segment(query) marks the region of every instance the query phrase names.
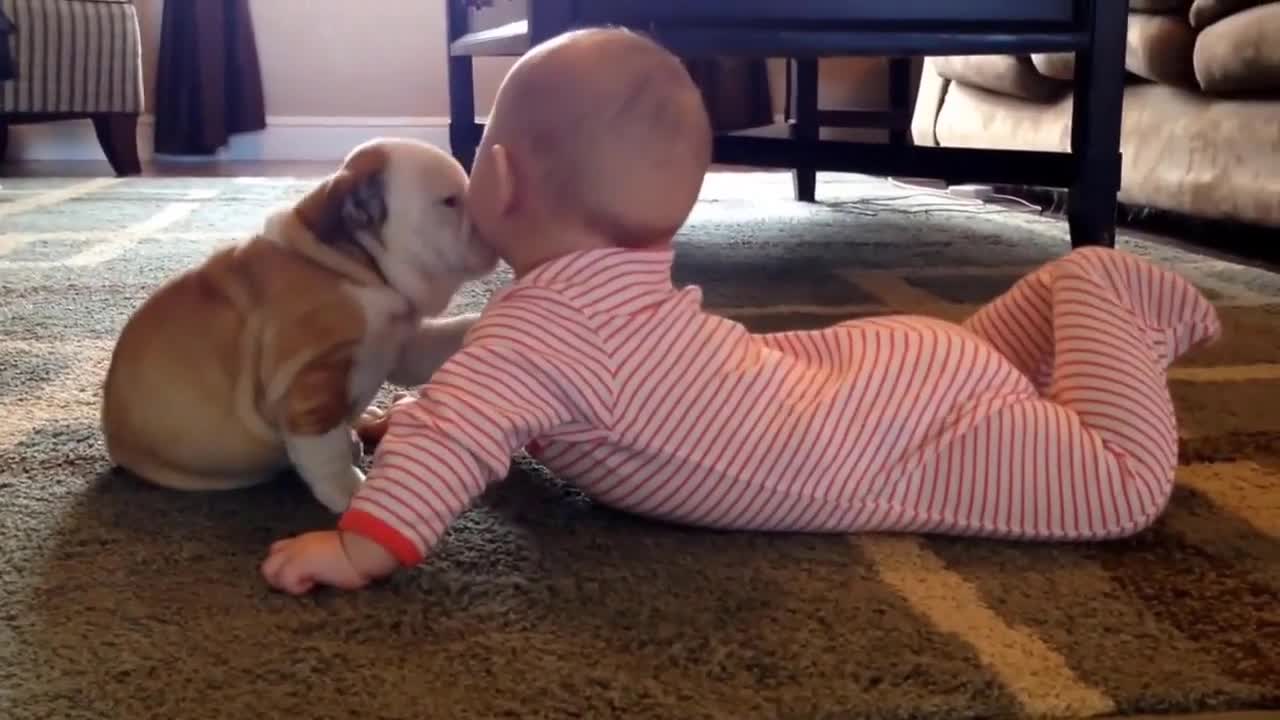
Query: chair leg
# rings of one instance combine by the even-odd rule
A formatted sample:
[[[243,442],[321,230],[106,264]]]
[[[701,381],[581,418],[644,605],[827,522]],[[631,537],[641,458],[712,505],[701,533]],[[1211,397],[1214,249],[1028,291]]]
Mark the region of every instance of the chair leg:
[[[136,175],[141,173],[141,166],[137,144],[137,134],[138,116],[122,114],[103,114],[93,116],[93,122],[98,140],[108,161],[118,176]]]
[[[0,163],[4,162],[6,155],[9,136],[9,127],[7,123],[0,119]]]

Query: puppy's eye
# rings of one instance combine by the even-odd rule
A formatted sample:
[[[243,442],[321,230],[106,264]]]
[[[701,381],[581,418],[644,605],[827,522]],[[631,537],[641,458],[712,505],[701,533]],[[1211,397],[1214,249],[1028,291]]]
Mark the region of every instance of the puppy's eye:
[[[456,208],[459,204],[459,197],[456,195],[452,195],[447,197],[442,201],[444,205],[449,208]]]

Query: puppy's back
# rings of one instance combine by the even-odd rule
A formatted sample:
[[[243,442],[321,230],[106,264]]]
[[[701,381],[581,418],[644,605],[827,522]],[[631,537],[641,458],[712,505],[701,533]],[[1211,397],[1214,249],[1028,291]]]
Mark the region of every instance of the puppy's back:
[[[244,303],[252,301],[251,276],[242,271],[239,246],[218,251],[201,265],[168,281],[147,298],[127,321],[114,348],[103,391],[101,422],[111,461],[155,483],[186,489],[208,489],[244,485],[261,480],[260,469],[281,463],[282,447],[265,432],[245,425],[245,403],[255,397],[256,372],[255,315],[245,312]]]

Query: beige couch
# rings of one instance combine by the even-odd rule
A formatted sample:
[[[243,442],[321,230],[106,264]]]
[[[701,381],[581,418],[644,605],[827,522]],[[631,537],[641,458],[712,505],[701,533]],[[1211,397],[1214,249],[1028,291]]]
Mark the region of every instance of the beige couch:
[[[1123,172],[1121,202],[1172,211],[1198,217],[1280,227],[1280,0],[1131,0],[1126,61],[1127,77],[1122,134]],[[1004,56],[927,58],[924,67],[911,131],[916,144],[1066,151],[1070,148],[1072,54],[1048,54],[1023,57]]]

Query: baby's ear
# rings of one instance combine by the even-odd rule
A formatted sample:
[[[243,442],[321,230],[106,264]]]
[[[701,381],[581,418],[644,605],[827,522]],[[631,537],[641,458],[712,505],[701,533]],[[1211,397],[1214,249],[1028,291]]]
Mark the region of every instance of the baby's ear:
[[[517,192],[511,156],[507,148],[499,144],[495,144],[490,149],[489,157],[493,176],[492,185],[496,198],[496,206],[503,215],[511,212],[514,208]]]

